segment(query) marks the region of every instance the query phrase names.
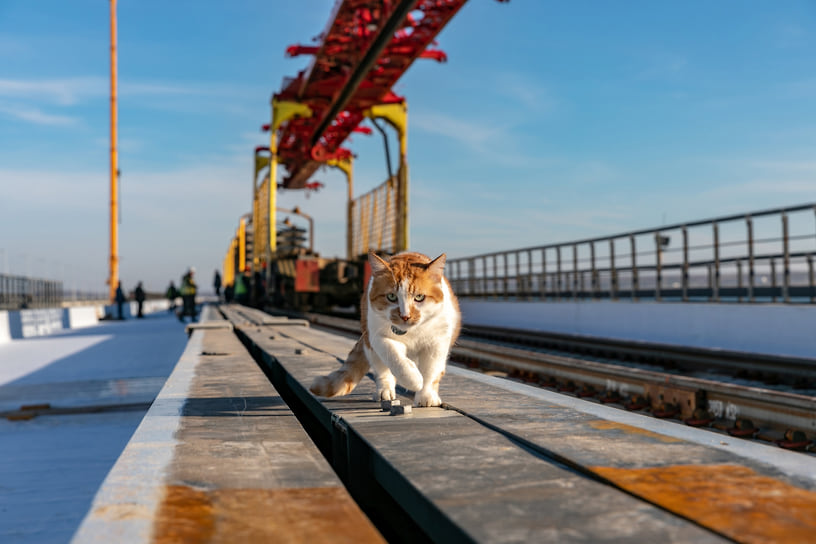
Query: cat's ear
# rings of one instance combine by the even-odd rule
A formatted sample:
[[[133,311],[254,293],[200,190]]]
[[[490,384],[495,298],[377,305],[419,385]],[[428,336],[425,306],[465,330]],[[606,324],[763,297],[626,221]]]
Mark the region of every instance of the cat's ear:
[[[372,274],[376,274],[384,272],[389,270],[388,263],[378,256],[371,250],[368,255],[369,264],[371,265]]]
[[[429,263],[428,262],[427,269],[428,271],[433,274],[442,276],[446,260],[446,254],[443,253]]]

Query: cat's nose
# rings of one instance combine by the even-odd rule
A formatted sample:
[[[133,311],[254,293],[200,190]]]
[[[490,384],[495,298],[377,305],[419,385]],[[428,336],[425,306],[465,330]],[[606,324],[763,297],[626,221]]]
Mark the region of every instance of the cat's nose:
[[[404,321],[408,321],[410,319],[410,315],[401,315],[401,317],[403,320]]]

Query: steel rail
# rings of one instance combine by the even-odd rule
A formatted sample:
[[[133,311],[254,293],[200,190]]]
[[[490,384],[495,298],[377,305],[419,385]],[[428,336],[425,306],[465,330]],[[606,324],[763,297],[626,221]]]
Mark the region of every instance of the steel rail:
[[[794,393],[664,372],[541,352],[471,340],[464,336],[452,349],[451,360],[472,367],[502,372],[509,377],[566,390],[568,383],[577,396],[594,397],[616,393],[621,397],[617,400],[605,402],[629,405],[629,409],[649,410],[654,416],[681,419],[692,425],[699,417],[698,408],[706,412],[701,425],[781,444],[786,443],[785,432],[799,431],[813,434],[816,430],[816,397]],[[652,358],[661,355],[661,345],[623,342],[587,337],[576,340],[575,350],[625,354],[646,353]],[[688,363],[695,360],[698,368],[711,369],[721,351],[665,346],[664,359],[679,358]],[[322,326],[354,336],[359,335],[359,323],[353,320],[317,314],[306,314],[306,318],[315,325]],[[753,356],[759,361],[780,363],[789,358],[742,353],[742,366],[767,369],[761,362],[750,362]],[[813,375],[816,361],[790,358],[790,368]],[[722,351],[727,368],[739,368],[739,360],[729,359],[731,353]],[[746,432],[738,428],[740,421],[752,423],[754,431]],[[588,395],[577,391],[581,385],[596,389]],[[508,335],[519,332],[501,329],[496,333]],[[634,399],[641,396],[642,405],[638,407]],[[476,327],[465,327],[466,334]],[[536,333],[522,333],[533,337]]]

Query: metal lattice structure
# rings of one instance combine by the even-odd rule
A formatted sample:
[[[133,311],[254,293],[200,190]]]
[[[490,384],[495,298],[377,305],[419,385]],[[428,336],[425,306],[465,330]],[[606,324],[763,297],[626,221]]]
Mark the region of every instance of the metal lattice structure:
[[[350,163],[353,154],[341,145],[353,131],[371,132],[359,124],[367,117],[379,118],[378,109],[396,106],[405,111],[405,100],[393,92],[392,87],[418,58],[430,58],[442,62],[446,60],[445,52],[430,48],[438,34],[464,5],[467,0],[337,0],[325,30],[315,39],[316,45],[292,45],[286,50],[289,56],[312,55],[310,66],[293,78],[284,79],[281,90],[273,95],[270,130],[270,186],[291,189],[312,188],[309,180],[320,166]],[[397,208],[397,251],[408,246],[408,199],[404,120],[399,127],[401,155]],[[267,231],[265,252],[270,256],[276,252],[275,234]],[[267,210],[273,215],[276,207],[275,190],[270,190]],[[287,171],[279,185],[277,178],[277,167],[280,163]],[[387,112],[383,117],[394,126],[393,112]],[[346,171],[351,195],[351,175]],[[352,207],[349,201],[349,225]],[[349,248],[353,245],[349,234]]]
[[[442,51],[429,48],[438,34],[467,0],[343,0],[336,3],[325,30],[318,36],[319,44],[314,46],[294,45],[287,48],[287,55],[294,56],[308,54],[313,56],[310,66],[295,77],[285,79],[282,88],[274,97],[276,101],[291,101],[308,106],[309,116],[300,115],[289,120],[280,127],[278,149],[279,161],[289,172],[282,182],[284,188],[304,188],[308,179],[324,161],[348,157],[351,153],[340,146],[365,118],[365,111],[375,105],[401,103],[403,99],[392,91],[393,86],[417,58],[431,58],[441,62],[447,59]]]
[[[359,255],[364,254],[370,250],[377,250],[391,253],[395,253],[401,250],[398,238],[397,217],[398,185],[396,177],[392,177],[381,185],[355,199],[352,203],[351,217],[352,221],[351,243],[352,247],[352,255]]]

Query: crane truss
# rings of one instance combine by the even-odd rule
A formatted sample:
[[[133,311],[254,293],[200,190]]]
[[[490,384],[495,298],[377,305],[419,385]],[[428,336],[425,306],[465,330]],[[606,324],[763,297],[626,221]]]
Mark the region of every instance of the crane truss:
[[[338,0],[325,30],[316,38],[318,46],[292,45],[287,50],[288,56],[313,55],[311,65],[294,78],[285,78],[281,90],[272,97],[276,101],[290,101],[306,105],[312,114],[296,116],[281,123],[278,129],[277,159],[288,170],[281,183],[282,188],[303,189],[316,169],[327,161],[347,159],[352,154],[341,145],[364,119],[364,112],[377,104],[403,103],[403,99],[392,91],[393,86],[417,58],[430,58],[443,62],[447,58],[442,51],[430,48],[435,38],[467,0]]]

